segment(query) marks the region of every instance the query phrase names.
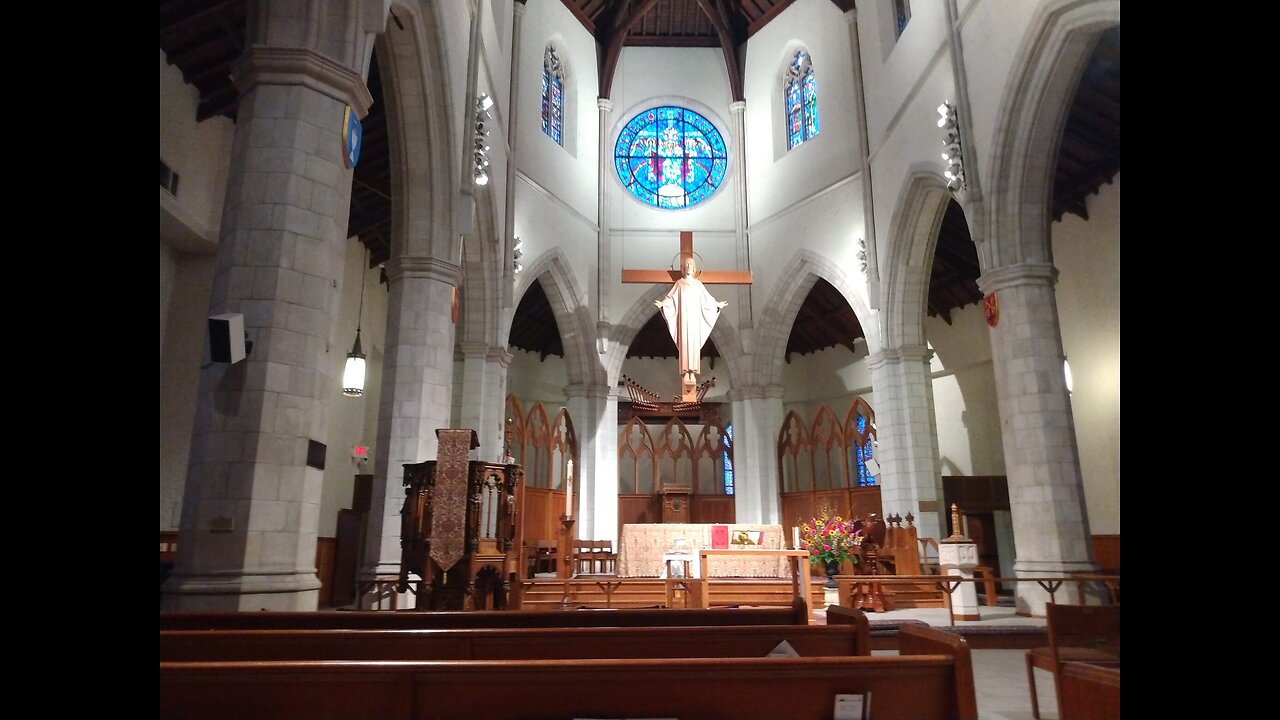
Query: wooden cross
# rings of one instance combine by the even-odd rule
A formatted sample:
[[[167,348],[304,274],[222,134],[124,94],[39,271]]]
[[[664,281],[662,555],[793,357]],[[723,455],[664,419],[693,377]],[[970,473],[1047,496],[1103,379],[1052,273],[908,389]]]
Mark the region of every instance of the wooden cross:
[[[680,257],[677,266],[681,270],[621,270],[621,283],[673,283],[683,276],[684,259],[693,257],[693,234],[689,231],[681,231],[680,236]],[[751,271],[709,271],[700,269],[696,278],[704,284],[751,284],[753,280]],[[697,385],[682,382],[682,392],[681,399],[686,402],[694,402],[697,398]]]

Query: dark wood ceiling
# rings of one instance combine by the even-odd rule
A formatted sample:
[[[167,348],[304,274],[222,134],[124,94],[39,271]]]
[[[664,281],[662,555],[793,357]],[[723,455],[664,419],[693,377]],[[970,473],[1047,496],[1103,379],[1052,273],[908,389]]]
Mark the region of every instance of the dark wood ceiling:
[[[605,96],[623,46],[722,47],[733,96],[741,99],[741,44],[795,0],[560,0],[600,43],[601,94]],[[1053,213],[1055,221],[1070,212],[1087,219],[1086,198],[1112,179],[1120,168],[1120,31],[1118,27],[1104,34],[1083,74],[1064,129],[1055,174]],[[235,119],[239,101],[229,78],[231,63],[243,52],[247,0],[160,0],[160,45],[168,59],[199,92],[197,121],[217,116]],[[348,231],[369,248],[371,267],[390,258],[391,190],[385,109],[376,58],[367,81],[374,101],[364,121],[361,157],[354,174]],[[928,293],[927,313],[950,323],[953,311],[982,300],[976,283],[980,268],[962,211],[953,200],[946,209],[935,252]],[[865,336],[851,308],[828,282],[816,282],[797,316],[787,348],[788,357],[837,346],[854,349],[854,341]],[[546,355],[563,355],[558,329],[541,287],[535,282],[518,305],[509,341],[512,346]],[[656,314],[632,344],[629,356],[676,357],[676,348]],[[842,10],[848,10],[853,0],[831,0]],[[709,356],[719,356],[712,342],[705,349]]]

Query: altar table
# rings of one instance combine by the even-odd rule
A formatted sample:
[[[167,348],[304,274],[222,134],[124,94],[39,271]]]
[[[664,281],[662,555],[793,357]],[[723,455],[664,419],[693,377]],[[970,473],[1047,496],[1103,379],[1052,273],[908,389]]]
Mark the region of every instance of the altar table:
[[[663,557],[672,551],[678,539],[683,539],[688,551],[695,554],[701,549],[713,547],[713,528],[723,527],[728,529],[728,537],[732,540],[739,531],[760,532],[761,537],[759,545],[749,546],[729,544],[729,548],[756,547],[766,549],[785,549],[782,526],[762,524],[689,524],[658,523],[654,524],[623,524],[618,550],[617,571],[618,577],[663,577],[665,569]],[[700,568],[703,577],[748,577],[791,578],[790,563],[786,557],[754,557],[739,555],[727,555],[709,559],[708,566]]]

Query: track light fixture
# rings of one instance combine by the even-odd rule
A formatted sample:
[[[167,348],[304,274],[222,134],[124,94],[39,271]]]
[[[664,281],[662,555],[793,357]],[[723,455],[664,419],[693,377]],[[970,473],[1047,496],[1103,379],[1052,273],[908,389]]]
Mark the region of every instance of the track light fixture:
[[[942,140],[944,147],[941,157],[948,162],[948,166],[944,174],[947,180],[947,188],[954,192],[965,188],[965,181],[963,163],[963,154],[957,116],[954,106],[949,101],[945,101],[936,109],[940,116],[937,124],[944,132]]]
[[[487,154],[490,148],[486,140],[490,132],[487,126],[487,122],[492,117],[489,111],[493,104],[492,98],[486,93],[481,93],[476,100],[475,119],[475,131],[473,143],[473,171],[475,183],[482,186],[487,184],[489,180],[487,169],[490,164]]]

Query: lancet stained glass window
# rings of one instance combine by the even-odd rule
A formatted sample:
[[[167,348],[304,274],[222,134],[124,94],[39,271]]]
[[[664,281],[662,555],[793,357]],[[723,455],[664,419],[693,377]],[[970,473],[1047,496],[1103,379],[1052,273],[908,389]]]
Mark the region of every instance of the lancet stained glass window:
[[[544,53],[544,68],[542,78],[542,110],[541,119],[543,132],[559,145],[563,146],[563,72],[557,52],[553,46],[548,45]]]
[[[724,472],[724,478],[723,482],[725,495],[734,496],[734,477],[732,461],[729,455],[729,448],[731,444],[733,435],[733,427],[730,423],[725,429],[726,435],[722,437],[722,457]]]
[[[868,470],[866,462],[873,458],[874,438],[870,436],[865,436],[867,420],[865,416],[859,413],[855,422],[857,432],[853,443],[859,443],[859,437],[866,437],[861,443],[856,445],[857,455],[857,486],[862,487],[876,485],[876,479]]]
[[[726,146],[720,133],[709,120],[694,111],[674,106],[660,106],[642,112],[625,125],[615,145],[615,167],[621,183],[634,197],[651,206],[664,209],[690,208],[711,196],[724,180],[728,165]]]
[[[797,52],[787,70],[785,77],[785,97],[787,116],[788,140],[788,150],[819,134],[818,102],[815,79],[811,59],[808,53],[802,50]]]

